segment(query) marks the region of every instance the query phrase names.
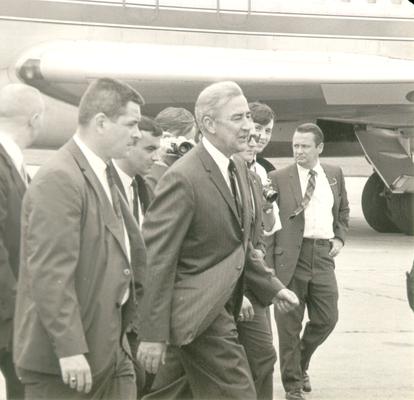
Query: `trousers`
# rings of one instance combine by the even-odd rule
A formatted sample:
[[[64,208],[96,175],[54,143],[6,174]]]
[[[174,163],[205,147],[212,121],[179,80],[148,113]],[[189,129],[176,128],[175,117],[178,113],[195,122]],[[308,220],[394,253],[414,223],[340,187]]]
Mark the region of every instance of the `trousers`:
[[[284,314],[279,313],[275,307],[275,316],[279,338],[279,350],[281,377],[283,385],[286,391],[302,388],[303,384],[303,373],[309,369],[311,357],[315,351],[326,339],[333,330],[338,320],[338,289],[335,274],[335,266],[333,258],[329,254],[331,243],[327,240],[311,240],[303,239],[298,261],[294,275],[288,286],[299,297],[300,305],[288,313]],[[309,320],[305,327],[302,337],[300,336],[305,309],[307,309]]]

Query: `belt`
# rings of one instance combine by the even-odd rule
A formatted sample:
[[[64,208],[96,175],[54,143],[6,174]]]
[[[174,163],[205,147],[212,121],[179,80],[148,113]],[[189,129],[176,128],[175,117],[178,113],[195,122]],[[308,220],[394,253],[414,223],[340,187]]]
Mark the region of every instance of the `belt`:
[[[328,239],[309,238],[308,238],[303,238],[303,242],[305,242],[316,245],[325,245],[330,243],[330,240]]]

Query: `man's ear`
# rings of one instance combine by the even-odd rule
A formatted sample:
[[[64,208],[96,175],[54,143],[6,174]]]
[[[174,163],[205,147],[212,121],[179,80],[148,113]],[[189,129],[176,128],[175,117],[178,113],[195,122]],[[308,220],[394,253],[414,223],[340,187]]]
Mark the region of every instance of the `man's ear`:
[[[324,147],[324,143],[323,142],[321,143],[317,146],[318,150],[318,154],[321,154],[323,151]]]
[[[106,124],[108,121],[108,120],[107,116],[103,113],[97,113],[92,119],[94,126],[95,124],[95,129],[99,132],[103,132],[105,129]]]
[[[214,135],[216,132],[216,124],[214,119],[210,116],[207,115],[202,118],[201,122],[204,127],[205,130],[210,134]]]

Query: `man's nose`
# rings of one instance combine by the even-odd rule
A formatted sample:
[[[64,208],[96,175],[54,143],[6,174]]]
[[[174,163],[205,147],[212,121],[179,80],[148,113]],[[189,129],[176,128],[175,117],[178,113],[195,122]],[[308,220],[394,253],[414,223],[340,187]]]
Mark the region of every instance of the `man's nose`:
[[[138,125],[137,124],[136,129],[134,129],[131,135],[131,138],[135,140],[138,140],[142,138],[142,134],[140,130],[139,129]]]

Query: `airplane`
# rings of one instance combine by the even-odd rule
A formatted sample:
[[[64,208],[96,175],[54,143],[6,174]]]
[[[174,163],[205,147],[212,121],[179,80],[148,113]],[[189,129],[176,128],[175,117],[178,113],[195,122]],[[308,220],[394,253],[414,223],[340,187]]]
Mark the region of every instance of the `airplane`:
[[[401,232],[414,235],[414,6],[405,0],[250,0],[3,0],[0,4],[0,86],[10,82],[23,82],[38,88],[44,96],[46,104],[45,128],[35,144],[37,148],[58,148],[72,135],[76,127],[76,106],[88,83],[93,79],[107,76],[122,79],[137,88],[147,101],[142,112],[153,116],[168,105],[182,106],[192,110],[198,93],[209,83],[220,80],[233,80],[239,83],[249,101],[259,100],[269,104],[275,110],[277,118],[271,142],[266,151],[267,156],[291,156],[290,141],[296,126],[303,122],[315,121],[326,135],[325,154],[332,155],[364,154],[374,171],[365,186],[362,195],[362,209],[368,224],[379,232]]]

